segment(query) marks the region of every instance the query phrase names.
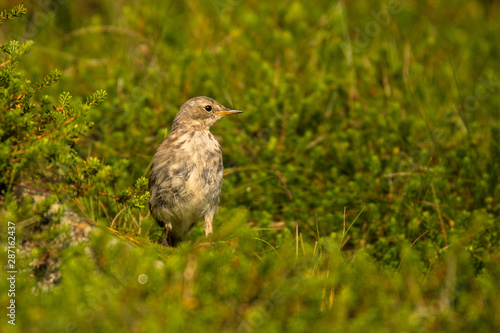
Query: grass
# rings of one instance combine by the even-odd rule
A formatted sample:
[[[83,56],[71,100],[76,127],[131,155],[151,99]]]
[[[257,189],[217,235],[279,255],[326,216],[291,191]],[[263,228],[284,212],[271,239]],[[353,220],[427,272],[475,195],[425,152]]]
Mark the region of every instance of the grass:
[[[16,327],[2,320],[2,330],[13,332],[93,331],[142,332],[186,331],[265,332],[497,332],[500,328],[499,304],[500,176],[500,140],[499,47],[496,40],[500,7],[494,1],[457,1],[454,6],[439,2],[395,1],[396,8],[385,2],[316,2],[290,1],[276,4],[242,1],[137,2],[73,2],[46,7],[38,3],[26,3],[28,17],[1,26],[0,38],[34,39],[35,47],[17,66],[34,83],[56,68],[64,74],[59,83],[46,89],[47,99],[69,90],[76,98],[101,89],[107,90],[107,101],[86,113],[95,126],[77,145],[78,154],[96,165],[117,165],[115,186],[105,188],[106,194],[88,194],[72,198],[60,193],[54,196],[98,226],[88,242],[54,251],[54,242],[67,234],[67,226],[39,219],[51,206],[47,203],[34,207],[27,201],[19,203],[5,193],[0,219],[27,225],[17,229],[18,245],[34,242],[38,247],[17,254]],[[214,247],[207,246],[201,222],[192,230],[188,241],[171,250],[155,245],[161,233],[145,208],[122,206],[113,196],[133,187],[139,177],[146,176],[156,147],[168,133],[179,106],[191,96],[208,95],[227,105],[245,111],[240,117],[222,120],[211,129],[223,146],[225,174],[220,208],[214,222]],[[61,278],[59,285],[45,292],[39,283],[49,272],[32,264],[59,259]],[[8,290],[8,280],[0,280],[0,290]],[[5,292],[1,293],[2,305],[9,300]],[[2,222],[2,241],[7,236]]]

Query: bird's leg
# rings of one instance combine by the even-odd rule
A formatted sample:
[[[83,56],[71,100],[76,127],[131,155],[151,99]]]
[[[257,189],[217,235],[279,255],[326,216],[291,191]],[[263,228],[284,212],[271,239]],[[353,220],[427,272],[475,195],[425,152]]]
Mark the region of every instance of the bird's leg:
[[[171,233],[172,227],[172,226],[170,222],[165,222],[165,235],[163,241],[162,240],[162,245],[166,247],[170,247],[174,245],[175,244],[169,244],[168,239],[170,231]]]
[[[207,237],[210,241],[210,243],[213,247],[212,235],[213,233],[212,224],[214,215],[206,215],[204,221],[204,227],[206,235],[206,239]]]

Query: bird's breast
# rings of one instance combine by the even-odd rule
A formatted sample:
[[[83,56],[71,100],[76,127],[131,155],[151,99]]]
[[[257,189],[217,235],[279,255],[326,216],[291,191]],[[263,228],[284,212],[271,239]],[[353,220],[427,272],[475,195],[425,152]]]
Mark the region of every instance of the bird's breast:
[[[194,222],[209,211],[215,210],[218,204],[222,182],[223,174],[222,152],[219,144],[209,132],[191,131],[184,132],[172,132],[159,148],[155,156],[151,173],[152,177],[151,201],[154,210],[156,206],[176,220]]]
[[[184,171],[182,176],[170,179],[174,187],[182,188],[185,196],[190,198],[190,202],[194,204],[198,203],[218,201],[222,181],[223,173],[222,152],[219,144],[215,138],[208,131],[204,132],[198,131],[189,131],[178,136],[176,141],[172,146],[172,153],[176,155],[172,160],[171,169],[179,168]]]

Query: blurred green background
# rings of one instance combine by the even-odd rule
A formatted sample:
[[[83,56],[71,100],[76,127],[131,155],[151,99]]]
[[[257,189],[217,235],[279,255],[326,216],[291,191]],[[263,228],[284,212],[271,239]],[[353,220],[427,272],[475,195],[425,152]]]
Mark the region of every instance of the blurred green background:
[[[500,85],[499,2],[486,0],[428,1],[286,1],[267,4],[261,1],[73,1],[24,1],[28,13],[22,18],[0,25],[0,42],[34,40],[34,48],[16,67],[26,78],[38,82],[54,68],[64,73],[59,82],[43,91],[55,102],[60,93],[69,91],[77,99],[104,88],[108,100],[85,115],[95,125],[75,148],[83,159],[95,158],[103,165],[124,165],[107,193],[116,195],[147,174],[154,151],[169,132],[172,121],[184,100],[203,94],[245,113],[220,121],[211,129],[222,145],[226,173],[219,212],[214,221],[215,246],[205,249],[202,223],[195,227],[188,242],[175,249],[164,249],[154,244],[160,233],[145,208],[125,207],[109,196],[94,194],[77,196],[69,200],[59,192],[56,196],[80,214],[103,226],[89,241],[54,255],[61,260],[61,284],[46,292],[37,288],[38,277],[29,268],[18,274],[17,323],[14,328],[3,319],[0,326],[12,332],[175,332],[179,331],[268,332],[500,332],[500,244]],[[21,222],[34,213],[12,202],[1,216]],[[51,251],[45,249],[17,259],[24,266]],[[122,237],[119,241],[104,228],[112,223]],[[0,299],[6,300],[7,282],[2,278]],[[38,237],[56,237],[52,227]],[[6,1],[0,7],[2,11],[19,3]],[[32,240],[34,235],[18,235]]]

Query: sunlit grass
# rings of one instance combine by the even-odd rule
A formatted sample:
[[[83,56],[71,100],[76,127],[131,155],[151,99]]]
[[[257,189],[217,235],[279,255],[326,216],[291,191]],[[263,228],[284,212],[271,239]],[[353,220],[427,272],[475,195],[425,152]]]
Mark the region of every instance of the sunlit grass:
[[[83,158],[124,165],[115,185],[104,193],[71,198],[59,193],[56,198],[96,226],[89,242],[61,249],[58,245],[69,227],[42,218],[50,208],[48,201],[33,208],[28,200],[18,204],[11,193],[5,194],[0,219],[19,222],[18,246],[34,242],[38,248],[18,256],[17,321],[15,328],[2,321],[1,327],[8,332],[175,332],[180,331],[261,332],[499,332],[500,226],[500,137],[499,50],[497,43],[499,6],[491,1],[459,1],[452,6],[446,3],[400,1],[401,10],[384,17],[391,22],[376,21],[389,4],[383,1],[306,3],[297,1],[276,4],[245,1],[123,4],[112,2],[60,4],[50,16],[36,4],[25,4],[30,12],[48,15],[44,25],[37,25],[35,17],[1,26],[0,36],[22,35],[24,26],[34,28],[35,49],[17,65],[26,77],[36,81],[58,67],[63,73],[62,82],[45,92],[53,97],[66,90],[82,96],[103,88],[109,93],[106,102],[86,114],[95,126],[76,148]],[[204,94],[243,111],[242,117],[221,121],[212,128],[224,151],[225,174],[219,211],[215,218],[213,239],[206,240],[201,222],[192,229],[188,240],[174,249],[158,245],[162,232],[146,208],[123,206],[116,198],[147,174],[156,146],[166,137],[179,106],[188,98]],[[32,264],[60,260],[61,283],[46,292],[39,283],[47,271]],[[0,290],[8,290],[7,280],[1,279]]]

